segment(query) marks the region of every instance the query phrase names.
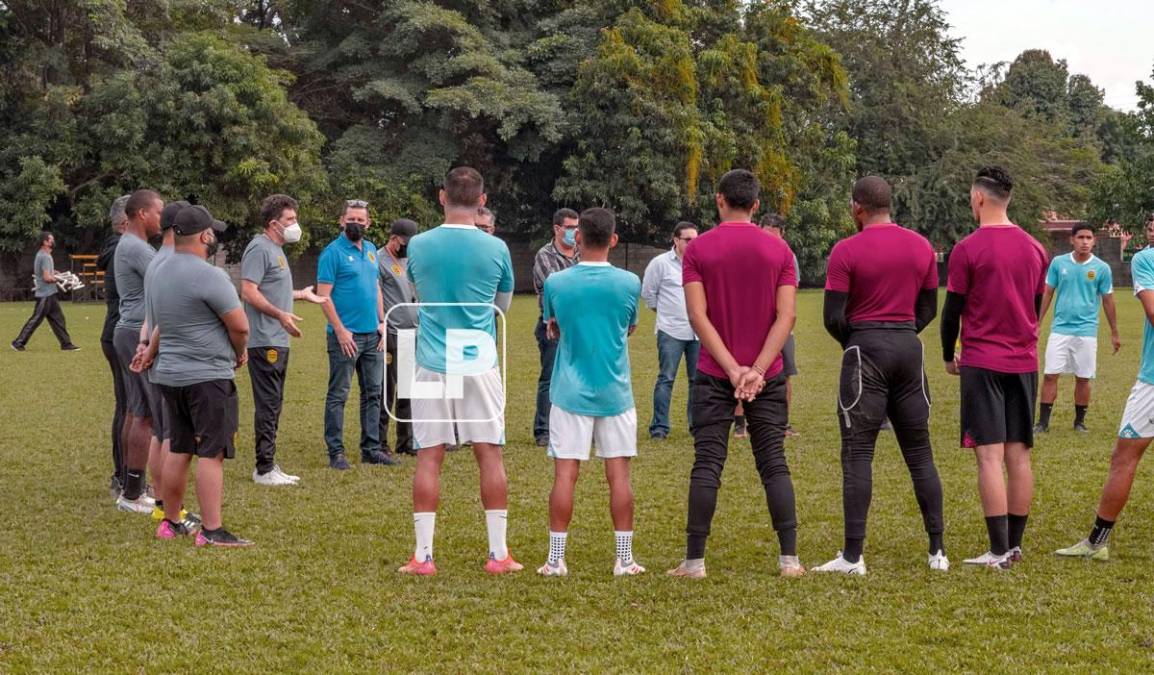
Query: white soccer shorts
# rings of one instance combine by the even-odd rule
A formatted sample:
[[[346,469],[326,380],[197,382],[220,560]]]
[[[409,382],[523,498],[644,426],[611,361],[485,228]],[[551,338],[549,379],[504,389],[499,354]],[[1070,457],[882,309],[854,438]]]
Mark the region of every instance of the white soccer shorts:
[[[1126,403],[1118,434],[1118,438],[1131,439],[1145,439],[1154,438],[1154,386],[1138,380],[1133,387]]]
[[[596,456],[603,459],[623,457],[635,457],[637,453],[637,424],[635,407],[615,416],[597,417],[573,414],[553,404],[549,418],[549,438],[548,455],[556,459],[589,460],[592,446],[596,446]]]
[[[443,395],[438,398],[411,398],[414,444],[420,449],[445,444],[482,443],[505,445],[504,422],[505,396],[500,373],[496,368],[481,374],[459,376],[462,388],[460,397],[450,398],[447,376],[418,366],[415,373],[416,383],[434,383],[440,386]]]
[[[1063,374],[1074,374],[1077,378],[1094,379],[1096,372],[1097,338],[1062,335],[1052,333],[1049,337],[1046,348],[1044,374],[1048,375]]]

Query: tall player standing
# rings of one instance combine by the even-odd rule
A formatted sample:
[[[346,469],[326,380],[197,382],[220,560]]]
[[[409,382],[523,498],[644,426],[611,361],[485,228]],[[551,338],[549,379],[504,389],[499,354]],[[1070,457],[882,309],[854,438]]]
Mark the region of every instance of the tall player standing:
[[[430,575],[437,573],[433,557],[434,530],[440,490],[440,475],[447,445],[471,443],[480,474],[480,492],[488,529],[489,551],[485,571],[494,575],[523,570],[510,554],[506,542],[507,514],[507,479],[502,457],[504,438],[504,390],[495,354],[486,355],[484,345],[462,344],[455,339],[466,331],[488,334],[496,345],[496,319],[493,305],[505,313],[511,304],[514,282],[511,258],[506,243],[476,228],[477,209],[485,204],[484,182],[479,172],[467,166],[449,171],[438,197],[444,209],[445,224],[411,238],[408,245],[408,272],[419,300],[415,380],[423,385],[441,388],[441,398],[412,398],[414,446],[419,448],[413,486],[414,522],[416,545],[412,559],[398,570],[403,574]],[[449,391],[451,383],[460,385],[459,391]]]
[[[942,350],[947,372],[961,377],[961,445],[975,450],[978,472],[978,486],[990,543],[989,551],[964,563],[1006,569],[1021,559],[1021,544],[1033,496],[1034,483],[1030,453],[1033,442],[1033,414],[1037,385],[1037,344],[1039,316],[1048,258],[1041,244],[1010,221],[1007,211],[1014,182],[1006,171],[997,166],[980,169],[970,191],[971,207],[980,227],[956,245],[950,255],[947,294],[941,325]],[[960,320],[961,326],[961,355],[954,359]]]

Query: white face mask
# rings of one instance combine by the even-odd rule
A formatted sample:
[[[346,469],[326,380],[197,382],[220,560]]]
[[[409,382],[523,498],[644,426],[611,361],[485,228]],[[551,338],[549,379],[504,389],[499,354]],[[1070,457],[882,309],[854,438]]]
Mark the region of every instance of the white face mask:
[[[284,228],[283,235],[285,242],[289,244],[299,242],[303,234],[299,223],[293,223],[293,224]]]

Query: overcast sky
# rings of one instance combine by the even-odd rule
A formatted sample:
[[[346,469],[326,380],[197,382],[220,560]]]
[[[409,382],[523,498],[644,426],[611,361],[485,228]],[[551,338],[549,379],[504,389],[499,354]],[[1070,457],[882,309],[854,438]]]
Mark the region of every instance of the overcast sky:
[[[970,67],[1002,61],[1011,61],[1022,51],[1033,48],[1047,49],[1055,59],[1066,59],[1071,73],[1086,73],[1105,94],[1105,103],[1128,111],[1136,108],[1135,80],[1150,81],[1154,65],[1154,0],[940,0],[955,37],[962,38],[962,54]]]

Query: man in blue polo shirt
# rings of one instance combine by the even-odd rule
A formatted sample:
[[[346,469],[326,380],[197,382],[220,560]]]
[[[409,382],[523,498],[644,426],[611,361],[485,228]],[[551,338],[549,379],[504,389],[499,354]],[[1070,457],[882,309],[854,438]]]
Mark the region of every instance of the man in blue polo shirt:
[[[1044,381],[1041,389],[1039,417],[1035,432],[1047,433],[1053,407],[1058,395],[1058,381],[1061,374],[1073,374],[1076,379],[1074,398],[1075,408],[1074,430],[1086,433],[1085,418],[1091,395],[1091,380],[1096,376],[1097,337],[1099,325],[1099,305],[1104,310],[1110,327],[1113,350],[1116,354],[1121,345],[1116,318],[1111,267],[1092,253],[1095,242],[1094,228],[1087,223],[1080,223],[1071,230],[1072,253],[1054,257],[1048,269],[1040,316],[1044,316],[1055,296],[1054,315],[1045,355]]]
[[[360,389],[361,453],[362,463],[392,465],[395,461],[380,451],[379,425],[385,343],[383,301],[378,283],[377,248],[363,236],[371,224],[367,201],[349,200],[340,218],[341,235],[327,246],[319,258],[317,294],[332,299],[321,306],[328,322],[327,335],[330,372],[325,408],[324,435],[331,469],[349,470],[343,442],[344,408],[351,384],[352,372],[356,370]]]

